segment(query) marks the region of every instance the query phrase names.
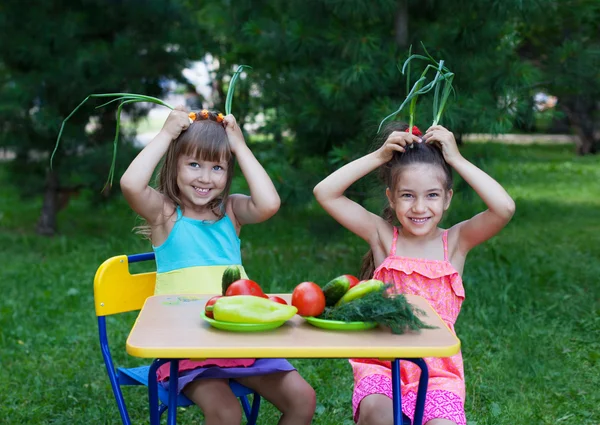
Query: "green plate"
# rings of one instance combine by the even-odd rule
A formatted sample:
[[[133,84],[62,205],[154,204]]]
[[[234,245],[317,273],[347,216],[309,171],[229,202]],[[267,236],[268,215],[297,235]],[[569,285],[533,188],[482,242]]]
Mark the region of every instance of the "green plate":
[[[201,317],[206,321],[213,327],[219,329],[234,332],[257,332],[270,330],[275,329],[283,325],[287,321],[281,321],[265,323],[253,324],[238,323],[230,322],[219,321],[207,317],[204,311],[201,312]]]
[[[303,317],[307,322],[316,327],[332,330],[341,330],[345,331],[358,330],[362,330],[371,329],[377,326],[377,322],[349,322],[328,320],[320,319],[313,317]]]

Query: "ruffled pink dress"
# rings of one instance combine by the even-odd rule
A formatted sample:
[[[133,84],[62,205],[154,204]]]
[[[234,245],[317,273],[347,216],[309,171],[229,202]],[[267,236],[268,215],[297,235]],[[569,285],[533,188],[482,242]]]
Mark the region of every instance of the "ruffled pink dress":
[[[447,230],[443,232],[444,261],[396,256],[396,244],[398,236],[398,229],[394,227],[394,235],[390,254],[375,271],[373,277],[387,283],[392,283],[395,293],[414,294],[425,298],[453,332],[455,323],[465,296],[462,278],[448,260]],[[464,410],[465,388],[462,356],[460,352],[450,358],[425,358],[428,367],[429,377],[423,424],[434,418],[451,420],[459,425],[466,425]],[[391,362],[373,359],[351,359],[355,385],[352,402],[355,421],[358,421],[360,403],[364,397],[373,394],[382,394],[392,398],[391,371]],[[402,411],[413,421],[420,370],[417,366],[409,362],[400,362],[402,401]]]

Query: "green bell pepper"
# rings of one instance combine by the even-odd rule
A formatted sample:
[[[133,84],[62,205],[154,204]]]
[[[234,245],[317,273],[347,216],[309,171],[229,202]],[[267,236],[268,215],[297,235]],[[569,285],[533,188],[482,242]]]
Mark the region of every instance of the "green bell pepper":
[[[297,308],[293,306],[281,304],[262,297],[243,295],[220,297],[215,303],[213,307],[213,313],[215,320],[227,322],[255,324],[253,323],[268,323],[280,321],[285,321],[293,317],[297,312]]]
[[[384,282],[375,279],[371,279],[364,282],[360,283],[347,291],[342,297],[335,305],[338,306],[363,297],[369,293],[379,290],[385,286]]]

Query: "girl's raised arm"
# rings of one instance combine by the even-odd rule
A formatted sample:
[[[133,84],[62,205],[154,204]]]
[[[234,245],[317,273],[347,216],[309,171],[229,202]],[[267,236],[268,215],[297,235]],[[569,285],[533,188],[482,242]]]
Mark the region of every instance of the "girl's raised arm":
[[[265,221],[271,217],[279,210],[280,204],[280,198],[270,178],[262,166],[253,154],[246,144],[242,132],[233,115],[227,115],[224,120],[226,130],[231,149],[237,160],[241,170],[249,186],[250,192],[250,196],[238,194],[230,196],[231,209],[236,220],[239,226],[246,224],[259,223]]]
[[[402,152],[407,144],[420,141],[418,137],[404,132],[392,132],[382,147],[376,151],[360,158],[344,166],[327,177],[314,188],[313,192],[320,205],[337,221],[349,230],[366,241],[372,246],[378,241],[378,225],[384,222],[382,218],[370,212],[360,205],[346,197],[344,193],[350,185],[390,160],[395,151]]]
[[[146,220],[151,225],[161,222],[165,204],[163,195],[148,185],[156,167],[166,152],[172,141],[178,137],[181,132],[189,127],[190,120],[183,107],[179,106],[171,112],[158,135],[139,153],[126,170],[120,181],[120,185],[125,198],[133,210]]]
[[[503,187],[490,176],[464,158],[459,152],[453,134],[441,126],[432,126],[423,137],[429,143],[438,143],[441,147],[445,159],[474,190],[487,205],[488,209],[453,227],[458,230],[458,247],[462,253],[466,255],[470,249],[496,235],[511,219],[515,211],[515,204],[513,200]]]

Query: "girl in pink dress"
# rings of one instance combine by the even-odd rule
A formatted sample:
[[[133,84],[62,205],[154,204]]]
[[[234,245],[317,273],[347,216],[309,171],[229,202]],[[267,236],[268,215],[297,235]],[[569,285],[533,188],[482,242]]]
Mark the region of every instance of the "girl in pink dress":
[[[362,279],[375,278],[394,285],[391,290],[397,293],[414,294],[424,297],[432,306],[452,331],[465,296],[461,277],[466,256],[472,248],[497,234],[510,220],[515,210],[514,202],[505,190],[494,179],[462,157],[451,132],[439,125],[430,127],[423,137],[415,126],[410,135],[405,124],[391,123],[384,133],[385,142],[379,149],[348,164],[329,176],[315,187],[314,192],[317,200],[334,219],[369,243],[371,250],[367,253],[361,274]],[[429,377],[423,422],[427,425],[467,425],[464,411],[465,389],[462,356],[458,354],[448,358],[426,358]],[[352,401],[355,421],[360,425],[393,424],[391,372],[391,363],[372,359],[350,359],[355,383]],[[437,227],[452,198],[452,168],[474,189],[487,206],[487,210],[447,229]],[[386,186],[386,195],[389,203],[381,217],[370,212],[343,194],[350,185],[378,167]],[[413,420],[419,375],[418,367],[408,362],[401,362],[402,411]]]

